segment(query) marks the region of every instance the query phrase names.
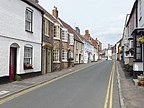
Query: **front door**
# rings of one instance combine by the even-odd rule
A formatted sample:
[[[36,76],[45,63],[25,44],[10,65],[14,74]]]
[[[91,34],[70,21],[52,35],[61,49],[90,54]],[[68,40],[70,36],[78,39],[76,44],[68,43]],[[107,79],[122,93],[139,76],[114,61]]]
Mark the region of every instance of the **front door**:
[[[47,72],[51,72],[51,51],[49,49],[47,52]]]
[[[43,60],[42,65],[42,74],[46,74],[46,49],[43,49],[43,57],[42,57],[43,59],[42,62]]]
[[[14,81],[15,80],[16,70],[16,64],[17,58],[16,60],[17,56],[16,57],[17,53],[17,48],[15,48],[11,47],[10,50],[10,64],[9,71],[10,81]]]
[[[81,61],[81,54],[79,54],[79,64]]]

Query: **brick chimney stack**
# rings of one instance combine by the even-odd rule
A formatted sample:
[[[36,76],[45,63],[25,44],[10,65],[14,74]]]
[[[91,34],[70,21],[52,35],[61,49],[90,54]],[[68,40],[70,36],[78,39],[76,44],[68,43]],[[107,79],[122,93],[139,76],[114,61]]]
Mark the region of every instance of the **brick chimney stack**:
[[[52,11],[52,15],[56,18],[58,18],[58,12],[57,7],[54,6],[54,9]]]
[[[80,31],[79,27],[75,27],[75,29],[80,35]]]
[[[90,38],[89,30],[85,30],[85,38],[88,40],[90,40],[91,36]]]
[[[89,30],[85,30],[85,35],[88,35],[89,34]]]

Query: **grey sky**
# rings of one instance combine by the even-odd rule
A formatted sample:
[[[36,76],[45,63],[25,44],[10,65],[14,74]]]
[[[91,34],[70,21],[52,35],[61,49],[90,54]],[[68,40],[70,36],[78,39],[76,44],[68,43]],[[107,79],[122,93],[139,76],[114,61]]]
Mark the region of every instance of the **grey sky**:
[[[97,37],[103,44],[103,48],[107,48],[107,44],[109,43],[113,45],[121,38],[121,33],[122,35],[125,19],[127,13],[128,15],[131,11],[131,9],[135,0],[39,0],[40,4],[50,13],[51,13],[54,6],[55,6],[58,8],[59,12],[59,17],[69,24],[73,27],[78,26],[81,30],[81,34],[84,34],[84,31],[87,29],[91,30],[90,31],[91,36],[95,39]]]

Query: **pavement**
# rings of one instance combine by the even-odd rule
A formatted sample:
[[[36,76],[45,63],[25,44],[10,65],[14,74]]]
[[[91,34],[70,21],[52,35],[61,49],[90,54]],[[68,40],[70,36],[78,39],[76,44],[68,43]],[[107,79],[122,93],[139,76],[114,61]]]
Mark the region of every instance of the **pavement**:
[[[23,81],[15,81],[10,83],[2,84],[0,86],[0,101],[6,97],[8,97],[9,96],[25,90],[36,86],[54,79],[59,77],[70,73],[76,71],[87,68],[87,67],[92,66],[102,61],[97,61],[99,62],[94,62],[86,64],[82,64],[76,65],[73,67],[59,71],[54,72],[43,75],[38,76],[22,80]],[[119,92],[121,108],[144,108],[144,87],[138,86],[135,85],[131,76],[130,76],[124,72],[122,67],[121,66],[120,62],[116,61],[116,68],[118,83]]]
[[[132,76],[129,75],[128,72],[123,71],[123,69],[120,62],[119,61],[115,61],[117,62],[117,73],[119,92],[121,107],[122,108],[144,108],[144,87],[135,85],[135,81],[134,83]]]

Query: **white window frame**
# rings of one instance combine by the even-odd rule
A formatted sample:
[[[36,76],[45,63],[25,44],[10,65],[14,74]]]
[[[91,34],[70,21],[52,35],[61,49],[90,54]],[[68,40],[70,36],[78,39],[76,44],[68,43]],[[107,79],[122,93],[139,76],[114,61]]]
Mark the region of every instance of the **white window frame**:
[[[33,30],[32,31],[33,27],[33,10],[29,8],[26,8],[25,13],[25,30],[29,32],[32,32]]]
[[[74,58],[74,54],[71,50],[69,53],[69,58]]]
[[[61,54],[62,52],[62,61],[67,61],[67,50],[63,49],[62,50]]]
[[[68,42],[68,30],[64,28],[63,28],[61,32],[61,35],[62,41],[67,42]]]
[[[54,25],[54,39],[56,39],[60,40],[60,26],[58,25]]]
[[[58,62],[59,62],[59,49],[54,49],[53,52],[53,61]]]
[[[49,26],[50,24],[49,19],[48,21],[45,17],[44,28],[44,34],[47,36],[49,36]]]
[[[24,69],[32,69],[33,67],[32,61],[33,59],[33,47],[30,45],[25,45],[24,48]]]
[[[74,45],[74,34],[70,33],[69,34],[69,41],[70,45]]]

